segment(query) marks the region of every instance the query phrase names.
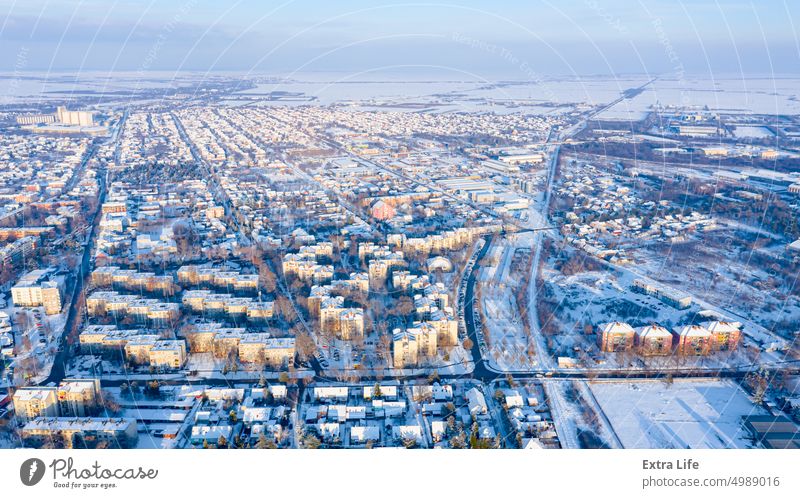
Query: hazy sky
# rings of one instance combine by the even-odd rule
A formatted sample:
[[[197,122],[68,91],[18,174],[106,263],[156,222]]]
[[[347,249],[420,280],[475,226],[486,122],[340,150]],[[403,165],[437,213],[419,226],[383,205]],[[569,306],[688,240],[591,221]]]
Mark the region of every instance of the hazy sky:
[[[389,70],[402,73],[435,71],[460,77],[532,79],[549,75],[578,75],[626,73],[693,75],[800,73],[800,3],[796,0],[566,0],[401,2],[340,0],[316,1],[230,0],[226,1],[194,0],[0,0],[0,71],[66,70],[251,71],[259,74],[315,71],[357,73]]]

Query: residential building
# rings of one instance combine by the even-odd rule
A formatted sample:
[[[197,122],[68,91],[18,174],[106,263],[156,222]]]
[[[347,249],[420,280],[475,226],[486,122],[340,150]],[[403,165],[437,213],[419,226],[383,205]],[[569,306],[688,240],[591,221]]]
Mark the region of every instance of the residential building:
[[[344,340],[348,340],[363,339],[365,333],[364,324],[364,313],[362,309],[358,308],[348,308],[342,310],[339,315],[339,325],[338,329],[340,338]]]
[[[409,330],[402,330],[396,329],[393,335],[393,366],[400,369],[412,367],[416,367],[419,361],[419,347],[416,334]]]
[[[645,356],[669,355],[672,351],[673,347],[673,334],[665,328],[655,324],[635,329],[635,344],[639,353]]]
[[[265,333],[252,333],[243,335],[239,343],[239,360],[246,363],[259,363],[268,365],[274,368],[280,368],[287,365],[294,359],[295,353],[295,338],[273,338]]]
[[[186,346],[185,341],[181,340],[163,340],[151,335],[141,335],[130,338],[124,348],[126,359],[131,362],[138,365],[149,365],[169,369],[176,369],[182,367],[187,359]]]
[[[475,386],[466,392],[466,399],[468,403],[470,414],[474,416],[482,416],[488,414],[488,406],[486,402],[484,394]]]
[[[741,339],[741,324],[737,322],[719,321],[708,322],[701,324],[711,333],[712,339],[712,349],[716,351],[732,351],[736,349]]]
[[[170,369],[180,369],[185,363],[187,358],[186,343],[182,340],[157,340],[149,352],[150,365]]]
[[[15,391],[12,399],[16,416],[21,421],[26,421],[41,417],[54,417],[58,415],[57,387],[21,387]]]
[[[673,333],[675,337],[676,349],[677,353],[681,355],[692,356],[698,355],[703,356],[707,355],[711,352],[712,346],[712,335],[706,328],[696,325],[688,325],[676,329]]]
[[[603,352],[623,352],[633,348],[635,332],[631,326],[626,323],[620,322],[603,323],[598,327],[597,336],[598,345]]]
[[[27,422],[23,427],[21,433],[23,439],[44,442],[52,441],[56,437],[62,438],[65,448],[73,448],[78,435],[84,442],[91,440],[107,443],[110,447],[119,448],[129,448],[134,447],[138,439],[138,429],[136,419],[130,418],[41,417]]]
[[[12,287],[12,299],[15,306],[33,307],[38,306],[43,306],[46,314],[51,315],[61,313],[62,301],[63,283],[59,280],[50,278],[52,270],[47,269],[31,271],[19,279],[17,283]]]
[[[68,379],[61,382],[57,390],[57,394],[59,410],[59,415],[63,417],[85,417],[94,414],[100,404],[101,398],[101,388],[99,379]]]

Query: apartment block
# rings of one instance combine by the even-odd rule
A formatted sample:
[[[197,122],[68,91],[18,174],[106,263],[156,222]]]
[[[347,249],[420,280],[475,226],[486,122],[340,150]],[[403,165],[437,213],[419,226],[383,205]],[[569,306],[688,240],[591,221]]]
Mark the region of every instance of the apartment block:
[[[36,440],[40,442],[46,442],[57,436],[63,439],[65,448],[72,448],[77,436],[85,440],[92,439],[107,443],[110,447],[129,448],[134,447],[138,439],[138,428],[136,420],[132,418],[102,418],[42,417],[28,422],[24,425],[21,432],[23,439],[28,440]]]
[[[393,336],[393,367],[399,369],[416,367],[419,362],[419,355],[417,335],[407,330],[401,331],[397,328]]]
[[[53,417],[58,415],[58,407],[57,388],[53,387],[21,387],[15,391],[12,399],[16,416],[21,421],[25,421],[32,420],[39,417]]]
[[[15,306],[32,307],[39,306],[43,306],[46,314],[51,315],[61,313],[62,301],[63,283],[59,280],[51,278],[52,271],[47,269],[31,271],[23,276],[18,281],[12,288],[12,299]]]
[[[633,347],[635,332],[633,328],[626,323],[620,322],[612,322],[610,323],[602,324],[598,327],[597,334],[598,345],[603,352],[623,352],[629,350]]]

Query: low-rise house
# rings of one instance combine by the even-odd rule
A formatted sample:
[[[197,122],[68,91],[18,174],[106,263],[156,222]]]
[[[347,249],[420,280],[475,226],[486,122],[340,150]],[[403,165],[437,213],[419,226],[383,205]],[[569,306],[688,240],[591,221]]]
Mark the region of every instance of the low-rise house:
[[[488,412],[488,406],[482,392],[474,387],[466,392],[466,399],[468,403],[470,414],[476,416],[486,415]]]
[[[242,407],[242,421],[246,426],[250,426],[256,423],[264,423],[270,421],[271,408],[267,407],[257,407]]]
[[[376,442],[380,440],[380,427],[371,425],[369,426],[355,426],[350,428],[350,442],[356,444],[365,444],[369,442]]]
[[[434,442],[439,442],[443,440],[446,434],[447,430],[447,426],[445,421],[437,420],[433,420],[431,423],[431,435]]]
[[[391,400],[397,399],[398,393],[397,386],[391,385],[383,386],[385,385],[378,385],[380,394],[380,396],[375,396],[375,386],[367,386],[363,387],[363,399],[370,400],[374,398],[378,398],[382,399]]]
[[[517,390],[511,389],[505,389],[503,393],[505,401],[505,405],[509,408],[520,407],[524,406],[524,401],[522,397]]]
[[[231,441],[233,431],[233,427],[230,425],[217,425],[209,426],[205,425],[199,426],[197,425],[192,427],[190,439],[191,444],[195,445],[202,444],[216,445],[222,436],[227,443]]]
[[[393,438],[400,441],[411,441],[420,445],[423,439],[421,426],[417,425],[398,425],[392,427]]]
[[[320,437],[324,442],[331,443],[338,440],[341,440],[341,425],[337,422],[329,422],[317,424],[317,431]]]
[[[314,399],[318,401],[330,402],[333,401],[347,401],[349,394],[349,388],[345,386],[322,386],[314,388],[313,393]]]

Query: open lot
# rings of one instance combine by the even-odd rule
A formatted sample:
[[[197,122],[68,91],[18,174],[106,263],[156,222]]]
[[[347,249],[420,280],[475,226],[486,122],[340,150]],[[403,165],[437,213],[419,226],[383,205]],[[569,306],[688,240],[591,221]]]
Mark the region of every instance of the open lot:
[[[734,383],[727,381],[689,381],[670,384],[660,382],[612,382],[592,383],[590,387],[599,404],[625,448],[749,448],[753,446],[742,426],[741,419],[745,416],[767,414],[764,409],[753,404],[745,392]]]

